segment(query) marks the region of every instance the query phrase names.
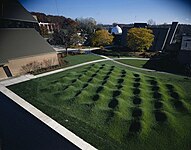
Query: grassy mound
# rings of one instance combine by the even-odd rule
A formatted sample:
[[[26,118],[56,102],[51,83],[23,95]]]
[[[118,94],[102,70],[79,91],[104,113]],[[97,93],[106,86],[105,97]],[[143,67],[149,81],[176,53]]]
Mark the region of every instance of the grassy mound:
[[[191,137],[191,101],[191,92],[191,83],[190,79],[185,79],[181,77],[140,71],[130,70],[124,67],[111,62],[105,62],[105,64],[100,63],[89,65],[70,71],[63,72],[11,86],[9,88],[38,108],[97,148],[114,150],[119,149],[135,149],[139,150],[146,149],[162,149],[166,150],[183,149],[185,150],[190,149]]]

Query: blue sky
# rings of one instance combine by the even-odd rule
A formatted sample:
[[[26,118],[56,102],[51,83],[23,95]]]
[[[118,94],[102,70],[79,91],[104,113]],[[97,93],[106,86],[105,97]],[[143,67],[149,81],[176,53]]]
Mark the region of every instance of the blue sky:
[[[170,23],[173,21],[179,21],[180,23],[184,23],[191,24],[191,3],[187,0],[19,0],[25,8],[29,11],[41,12],[46,14],[57,15],[62,15],[74,19],[78,17],[93,17],[99,23],[108,24],[112,24],[113,22],[122,23],[147,22],[149,19],[153,19],[157,24],[164,23]]]

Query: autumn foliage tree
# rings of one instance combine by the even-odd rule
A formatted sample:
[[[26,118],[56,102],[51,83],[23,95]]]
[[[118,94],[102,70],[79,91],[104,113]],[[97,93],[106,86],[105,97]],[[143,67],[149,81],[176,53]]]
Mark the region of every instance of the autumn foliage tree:
[[[93,36],[91,41],[93,46],[104,46],[112,44],[112,42],[114,37],[106,30],[99,30],[95,32]]]
[[[152,45],[153,40],[154,42],[154,36],[152,30],[144,28],[131,28],[128,32],[127,39],[127,43],[128,47],[132,49],[134,51],[143,51],[148,50]]]

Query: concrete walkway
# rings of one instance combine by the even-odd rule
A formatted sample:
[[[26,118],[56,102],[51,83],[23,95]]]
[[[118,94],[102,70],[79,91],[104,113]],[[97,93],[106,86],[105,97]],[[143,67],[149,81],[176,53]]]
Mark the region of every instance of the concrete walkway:
[[[76,52],[80,50],[86,52],[86,51],[90,51],[91,53],[91,51],[101,49],[98,47],[90,48],[92,47],[88,48],[84,48],[82,49],[76,48],[68,48],[68,53],[69,51]],[[55,45],[52,46],[55,51],[58,52],[65,52],[66,50],[64,47],[60,46],[53,46]]]
[[[76,135],[58,123],[42,112],[36,108],[32,105],[27,102],[23,99],[10,90],[5,87],[1,85],[0,87],[0,91],[9,98],[24,109],[30,113],[41,121],[49,127],[58,133],[71,142],[78,147],[83,150],[96,150],[96,148],[95,148]]]
[[[123,58],[111,58],[114,60],[150,60],[150,58],[142,58],[128,57],[123,57],[125,58],[121,57]]]
[[[118,60],[151,60],[148,58],[134,58],[130,57],[118,58],[110,58],[106,56],[100,55],[99,56],[108,60],[114,61],[113,62],[121,65],[127,67],[139,70],[150,72],[157,72],[157,73],[170,75],[177,76],[186,77],[188,76],[179,75],[171,73],[160,71],[150,69],[142,68],[137,67],[125,64],[117,61]]]
[[[62,149],[71,150],[81,150],[78,147],[69,141],[61,135],[55,131],[31,114],[25,110],[1,92],[0,93],[0,121],[1,119],[0,128],[0,149],[3,150],[64,150]]]

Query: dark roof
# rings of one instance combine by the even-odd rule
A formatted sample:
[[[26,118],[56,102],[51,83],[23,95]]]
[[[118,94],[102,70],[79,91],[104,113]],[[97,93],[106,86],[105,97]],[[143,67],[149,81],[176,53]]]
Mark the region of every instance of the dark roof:
[[[0,19],[16,20],[30,22],[36,22],[37,24],[37,21],[23,6],[16,0],[0,0]]]
[[[6,63],[9,59],[21,58],[24,57],[29,56],[33,56],[46,53],[54,52],[56,53],[54,49],[45,41],[35,29],[31,28],[26,28],[28,29],[22,28],[11,28],[13,29],[7,28],[4,28],[0,29],[0,64]]]
[[[148,24],[146,23],[134,23],[134,27],[139,28],[144,28],[148,26]]]

